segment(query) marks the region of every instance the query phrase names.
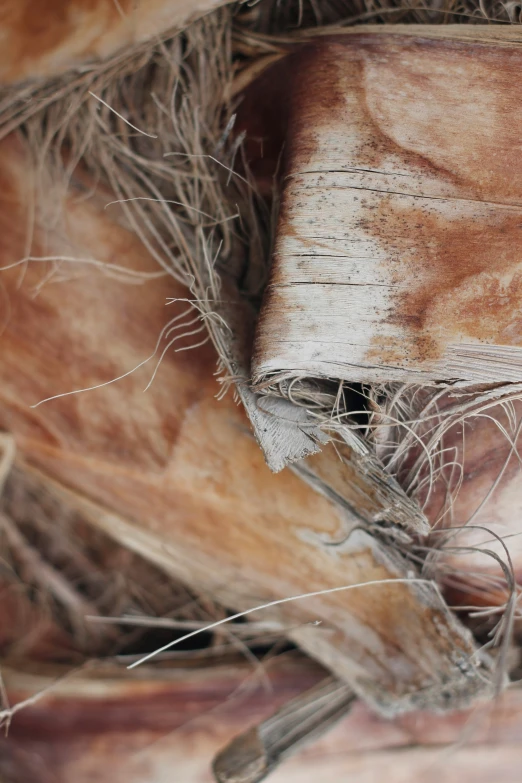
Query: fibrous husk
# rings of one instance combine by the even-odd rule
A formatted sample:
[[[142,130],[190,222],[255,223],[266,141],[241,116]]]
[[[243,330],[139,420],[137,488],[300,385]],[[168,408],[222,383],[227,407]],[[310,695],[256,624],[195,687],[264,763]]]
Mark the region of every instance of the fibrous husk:
[[[239,300],[255,315],[266,279],[271,215],[265,200],[248,171],[232,120],[243,89],[257,69],[239,68],[247,59],[279,57],[300,35],[271,40],[255,31],[273,29],[277,8],[265,2],[233,36],[232,13],[220,12],[178,37],[143,45],[57,79],[7,90],[2,105],[4,193],[2,263],[17,265],[2,273],[10,308],[3,337],[1,406],[4,426],[16,434],[19,470],[24,480],[38,481],[97,527],[193,588],[217,598],[226,607],[252,609],[258,602],[390,577],[403,581],[314,597],[313,602],[284,604],[270,615],[270,622],[355,686],[373,704],[391,713],[418,705],[456,707],[493,689],[488,672],[479,665],[474,645],[431,588],[415,584],[417,558],[426,559],[391,521],[390,506],[365,497],[363,519],[354,516],[346,497],[332,499],[330,483],[320,488],[330,501],[313,493],[287,471],[274,477],[265,466],[245,418],[230,396],[216,401],[215,352],[206,344],[210,339],[219,354],[223,388],[233,384],[258,409],[259,398],[248,389],[249,363],[234,353],[234,321],[228,307]],[[426,518],[398,485],[399,472],[378,468],[381,488],[387,480],[409,515],[405,528],[425,525]],[[343,395],[328,387],[319,418]],[[358,440],[344,421],[341,430],[353,449]],[[368,436],[373,467],[382,453]],[[102,386],[31,407],[50,397]],[[382,401],[372,389],[371,402],[382,416]],[[162,361],[151,387],[142,394],[160,357]],[[368,644],[367,625],[378,629]],[[419,754],[419,769],[427,757]]]

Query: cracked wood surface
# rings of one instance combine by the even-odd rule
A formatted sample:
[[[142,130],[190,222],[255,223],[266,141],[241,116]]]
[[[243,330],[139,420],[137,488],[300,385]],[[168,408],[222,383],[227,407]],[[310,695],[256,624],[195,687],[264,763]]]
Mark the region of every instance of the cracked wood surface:
[[[278,84],[276,100],[287,101],[284,180],[271,278],[258,327],[253,364],[254,379],[261,382],[278,375],[327,377],[362,382],[401,381],[425,383],[435,381],[492,382],[522,379],[522,322],[518,314],[522,293],[522,172],[517,155],[521,142],[522,102],[513,86],[522,65],[522,51],[516,35],[501,44],[429,39],[425,37],[418,29],[406,35],[365,33],[325,37],[302,46],[275,64],[263,77]]]

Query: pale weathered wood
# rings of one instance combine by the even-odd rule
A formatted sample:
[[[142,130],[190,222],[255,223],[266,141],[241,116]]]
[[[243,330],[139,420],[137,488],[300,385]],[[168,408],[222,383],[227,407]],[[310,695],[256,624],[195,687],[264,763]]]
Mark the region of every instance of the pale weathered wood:
[[[354,34],[327,38],[307,44],[273,66],[264,78],[287,85],[288,115],[285,176],[272,274],[258,328],[253,366],[254,380],[264,384],[277,377],[330,377],[362,382],[513,381],[522,379],[522,329],[518,315],[522,275],[522,169],[518,161],[522,102],[512,86],[522,65],[522,53],[516,32],[513,45],[449,40],[428,41],[407,31],[407,35]]]
[[[103,530],[185,582],[230,607],[245,610],[271,600],[376,580],[378,584],[283,604],[263,614],[380,709],[392,714],[425,703],[436,709],[457,706],[488,692],[487,679],[481,680],[471,639],[449,614],[432,587],[404,581],[383,585],[382,580],[414,576],[414,571],[367,532],[356,517],[305,486],[299,478],[286,471],[274,476],[267,468],[242,412],[230,395],[220,401],[216,399],[217,384],[212,376],[215,358],[207,347],[167,355],[150,390],[142,392],[152,372],[146,367],[109,386],[29,407],[50,396],[111,380],[132,369],[150,355],[166,319],[179,310],[165,314],[165,297],[186,296],[180,287],[167,278],[151,279],[136,287],[90,266],[73,266],[70,278],[46,283],[34,294],[48,268],[29,263],[21,285],[19,267],[2,272],[2,282],[10,300],[0,355],[0,423],[15,434],[20,461]],[[74,188],[63,202],[63,222],[58,232],[34,230],[33,255],[65,254],[121,263],[149,273],[158,269],[133,234],[114,222],[103,206],[111,197],[100,192],[89,200],[77,199]],[[3,266],[24,255],[29,168],[20,142],[10,137],[2,146],[0,174],[5,185],[1,212],[0,253]]]
[[[508,82],[520,55],[520,33],[515,29],[400,27],[337,31],[338,36],[297,51],[261,76],[246,95],[245,127],[252,125],[276,161],[275,142],[270,145],[270,121],[259,129],[254,98],[262,101],[273,83],[277,84],[276,100],[296,90],[288,121],[287,200],[283,203],[281,244],[286,248],[300,248],[301,255],[275,255],[274,283],[282,308],[272,310],[269,292],[260,331],[282,341],[278,349],[287,350],[288,317],[306,341],[310,334],[308,319],[324,317],[326,358],[336,355],[338,334],[353,336],[353,313],[336,318],[327,300],[330,295],[365,307],[374,321],[355,323],[355,330],[373,337],[394,326],[399,330],[391,350],[400,352],[415,343],[418,357],[401,367],[385,365],[354,368],[339,364],[320,371],[338,377],[359,372],[358,379],[401,377],[419,381],[434,380],[425,374],[431,348],[445,339],[463,325],[476,331],[477,343],[462,361],[466,378],[519,379],[518,346],[485,346],[479,341],[493,331],[517,343],[518,319],[520,170],[511,164],[510,150],[517,145],[517,129],[510,121],[521,110]],[[429,393],[416,394],[416,403],[405,417],[408,426],[393,432],[398,408],[383,416],[373,434],[379,455],[392,460],[392,472],[418,501],[433,525],[458,527],[469,524],[469,529],[456,537],[433,536],[430,565],[450,588],[453,603],[502,606],[509,592],[505,576],[490,553],[491,549],[509,567],[507,550],[513,561],[515,582],[520,580],[518,425],[520,385],[503,384],[496,391],[477,388],[466,398],[453,392],[440,399],[425,423],[415,424]],[[348,247],[354,236],[370,244],[381,239],[388,243],[385,255],[358,259],[326,258],[304,218],[324,227],[328,220],[351,229],[337,244]],[[387,179],[409,184],[409,204],[423,202],[418,193],[430,195],[414,221],[392,224],[391,213],[407,197],[388,192]],[[403,287],[393,310],[376,314],[376,303],[388,273]],[[328,169],[336,153],[361,155],[367,171],[351,170],[340,154],[344,178],[334,183]],[[311,154],[324,170],[315,176],[315,189],[307,190],[311,175],[292,176]],[[416,327],[406,308],[416,300],[420,286],[427,298]],[[344,282],[353,282],[354,276],[378,275],[371,285],[339,286],[350,263],[351,272]],[[396,165],[388,175],[371,168],[370,157],[380,156]],[[428,447],[437,469],[433,483],[427,483],[429,465],[418,438]],[[326,101],[318,86],[331,91],[337,86],[341,105]],[[445,208],[445,224],[436,228],[430,216]],[[321,280],[331,279],[325,286],[305,285],[312,272]],[[296,353],[316,350],[312,341],[294,346]],[[424,465],[413,485],[409,473],[424,458]],[[314,199],[322,199],[327,208],[312,210]],[[481,115],[465,129],[467,117]],[[308,301],[296,301],[309,288]],[[479,370],[476,351],[483,353]],[[315,296],[316,287],[327,293]],[[345,147],[332,148],[336,140]],[[452,186],[457,196],[447,196]]]
[[[406,528],[417,534],[426,534],[429,530],[429,523],[417,504],[411,501],[392,476],[385,472],[381,464],[361,437],[350,428],[341,426],[329,427],[312,415],[307,409],[279,396],[263,396],[250,389],[249,374],[254,314],[230,285],[222,294],[223,300],[220,313],[228,327],[222,334],[221,354],[227,356],[238,394],[249,418],[256,438],[272,471],[278,472],[288,465],[317,491],[346,508],[353,516],[371,524],[384,521],[392,525]]]

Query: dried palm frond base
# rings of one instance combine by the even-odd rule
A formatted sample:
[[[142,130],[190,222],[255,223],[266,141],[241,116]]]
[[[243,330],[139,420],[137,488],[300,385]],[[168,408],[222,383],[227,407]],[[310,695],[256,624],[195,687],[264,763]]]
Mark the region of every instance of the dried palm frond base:
[[[381,777],[397,747],[405,749],[395,780],[428,780],[438,765],[460,776],[478,758],[483,781],[493,768],[512,781],[521,710],[517,690],[498,696],[510,672],[517,677],[517,561],[497,559],[498,575],[479,562],[470,575],[457,559],[464,551],[438,529],[467,521],[466,497],[496,497],[501,524],[519,501],[514,471],[519,409],[503,396],[502,445],[491,439],[502,468],[485,476],[465,464],[482,466],[480,426],[471,451],[458,441],[462,406],[482,424],[481,391],[468,400],[436,399],[434,423],[426,389],[283,384],[272,399],[249,386],[252,336],[268,271],[281,135],[249,169],[250,149],[261,145],[248,119],[247,85],[269,64],[313,34],[296,26],[365,16],[360,4],[263,2],[216,11],[178,35],[171,30],[186,2],[123,3],[98,42],[78,20],[79,0],[70,0],[68,26],[40,53],[30,46],[31,58],[7,53],[3,81],[27,80],[5,87],[0,104],[0,296],[4,303],[0,342],[1,508],[2,575],[2,719],[9,727],[0,769],[5,781],[113,781],[161,783],[176,770],[186,783],[209,780],[211,756],[220,750],[213,769],[218,781],[259,781],[304,742],[348,715],[305,761],[290,762],[280,779],[337,779],[353,773],[362,781]],[[378,13],[418,21],[444,21],[453,9],[417,12],[389,6]],[[501,619],[468,618],[477,584],[487,584],[481,604],[503,610]],[[293,469],[274,475],[266,465],[240,400],[274,469],[294,460]],[[446,604],[441,587],[475,631],[475,638]],[[157,666],[127,671],[158,651]],[[458,12],[482,19],[486,12],[469,4]],[[316,661],[287,648],[295,643]],[[458,718],[430,713],[464,711]],[[389,724],[372,711],[394,717]]]
[[[18,471],[39,482],[93,525],[144,556],[195,591],[214,596],[224,607],[249,612],[260,604],[271,603],[259,618],[275,623],[280,632],[300,645],[389,715],[428,703],[435,709],[459,706],[487,694],[493,686],[488,660],[477,652],[469,635],[454,619],[432,582],[417,578],[416,569],[385,537],[371,535],[380,520],[391,541],[408,535],[392,526],[393,508],[386,505],[386,493],[361,482],[348,459],[341,463],[331,445],[297,468],[311,484],[328,474],[333,494],[323,497],[290,472],[271,474],[251,433],[246,418],[230,394],[218,401],[212,351],[205,345],[166,354],[149,390],[142,392],[154,370],[146,366],[121,378],[151,354],[164,324],[165,294],[177,300],[169,305],[181,349],[190,347],[199,323],[187,326],[186,291],[167,277],[155,278],[156,262],[129,229],[115,222],[95,200],[104,198],[100,187],[88,202],[72,184],[62,203],[63,228],[52,232],[35,221],[33,242],[46,242],[42,255],[66,256],[61,247],[80,244],[83,257],[111,264],[124,247],[127,266],[118,265],[119,272],[139,270],[150,277],[137,286],[107,277],[103,270],[75,264],[75,276],[42,278],[42,265],[31,263],[20,282],[19,265],[3,271],[3,280],[12,308],[2,339],[0,418],[16,437]],[[23,191],[27,161],[20,138],[9,138],[2,144],[0,159],[10,172],[14,193]],[[3,258],[7,266],[23,252],[23,237],[8,227],[24,225],[16,216],[23,201],[6,202]],[[60,390],[100,386],[30,407]],[[30,374],[20,374],[18,367],[32,367]],[[309,598],[283,602],[311,592]]]

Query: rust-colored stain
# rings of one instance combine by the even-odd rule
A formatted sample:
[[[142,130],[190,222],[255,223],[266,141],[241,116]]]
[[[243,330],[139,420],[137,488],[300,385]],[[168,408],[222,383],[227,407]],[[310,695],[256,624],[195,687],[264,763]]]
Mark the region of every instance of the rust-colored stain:
[[[522,107],[511,89],[522,64],[520,48],[445,41],[430,41],[364,34],[323,38],[319,43],[308,44],[271,68],[271,76],[286,88],[287,135],[284,141],[284,185],[277,229],[278,238],[295,238],[315,251],[321,248],[321,236],[302,237],[297,224],[308,216],[304,173],[311,167],[328,173],[328,168],[383,173],[383,191],[362,188],[353,205],[353,225],[385,253],[381,273],[389,282],[389,308],[376,317],[364,363],[419,368],[442,360],[449,345],[468,342],[520,346],[522,342],[522,169],[518,164]],[[254,352],[254,368],[278,350],[271,337],[284,334],[298,306],[280,285],[284,276],[285,254],[277,241],[272,272],[265,296]],[[353,140],[348,147],[342,140],[343,130]],[[328,213],[329,225],[335,225],[335,213]]]
[[[50,269],[49,264],[34,263],[0,271],[0,292],[6,303],[0,338],[2,356],[0,425],[50,449],[65,448],[82,455],[87,442],[95,455],[127,469],[131,466],[163,470],[169,459],[183,422],[183,411],[205,393],[209,372],[216,360],[209,346],[176,354],[175,368],[168,359],[159,370],[170,377],[169,389],[153,384],[147,393],[143,391],[155,368],[158,358],[122,380],[87,394],[73,394],[35,408],[29,407],[48,397],[112,381],[130,371],[152,354],[156,341],[167,321],[183,310],[183,305],[164,306],[168,297],[184,296],[186,291],[169,279],[151,279],[138,286],[120,282],[89,266],[70,265],[60,268],[67,279],[58,282],[52,277],[39,289]],[[54,233],[45,230],[45,222],[36,224],[31,250],[33,257],[60,255],[96,259],[146,272],[157,272],[157,265],[131,233],[115,222],[96,202],[78,201],[72,188],[63,204],[61,228]],[[0,145],[0,266],[9,266],[25,256],[28,206],[32,198],[30,159],[18,138],[11,136]],[[126,404],[121,404],[122,396],[128,395]]]
[[[288,151],[285,160],[288,173],[303,171],[320,148],[324,133],[330,125],[337,123],[345,125],[348,132],[355,125],[363,131],[360,143],[353,151],[353,163],[357,162],[357,166],[378,169],[387,155],[392,152],[417,165],[420,172],[435,172],[458,184],[463,184],[459,174],[428,155],[404,147],[391,136],[384,120],[375,115],[367,100],[374,84],[365,79],[369,64],[375,61],[379,64],[377,78],[382,78],[393,64],[388,61],[387,50],[393,51],[393,45],[375,36],[362,35],[353,40],[326,37],[320,44],[310,44],[300,52],[300,67],[291,70],[293,96],[291,100],[291,138],[287,139]],[[417,45],[400,43],[399,54],[404,49],[418,49],[419,54],[425,56],[425,51]],[[350,92],[356,99],[356,112],[351,111],[346,98]],[[420,93],[428,80],[428,76],[416,76]],[[460,50],[466,51],[462,45],[450,44]],[[339,159],[339,166],[345,165],[347,161]]]
[[[55,76],[81,64],[107,58],[127,45],[141,42],[163,34],[171,28],[182,27],[193,19],[206,13],[227,0],[0,0],[0,82],[5,84],[31,79],[42,79]]]
[[[93,45],[93,38],[100,36],[115,22],[121,20],[120,14],[132,10],[132,0],[121,0],[117,3],[112,0],[41,0],[36,4],[31,0],[0,0],[0,26],[7,38],[3,46],[3,54],[0,60],[0,73],[3,80],[8,81],[24,77],[32,67],[35,62],[63,47],[69,50],[79,49],[80,54]],[[78,40],[79,28],[82,24],[84,41]]]
[[[379,544],[369,538],[359,552],[337,552],[321,544],[320,537],[337,533],[340,521],[335,507],[288,472],[272,475],[230,395],[222,401],[215,400],[214,357],[209,349],[168,355],[153,387],[143,395],[143,376],[132,375],[115,385],[51,402],[36,409],[42,429],[52,431],[53,441],[36,428],[27,407],[44,396],[73,388],[74,372],[84,386],[105,379],[105,372],[132,368],[150,352],[166,319],[165,298],[176,294],[168,280],[152,281],[135,288],[89,272],[84,279],[44,285],[38,296],[45,305],[36,322],[26,288],[40,279],[32,265],[20,290],[12,273],[5,276],[14,308],[3,337],[0,409],[19,442],[19,451],[45,474],[119,516],[108,520],[101,514],[99,524],[110,524],[111,534],[132,542],[186,582],[210,593],[227,606],[250,607],[266,600],[397,575],[378,553]],[[305,603],[295,601],[281,607],[282,622],[315,633],[310,621],[324,620],[323,656],[335,670],[344,671],[355,661],[379,689],[396,696],[421,683],[459,675],[448,652],[448,639],[453,633],[448,623],[442,632],[423,632],[434,616],[407,584],[399,583],[319,596]],[[63,227],[79,255],[117,260],[121,252],[136,259],[136,265],[149,272],[157,268],[138,240],[129,244],[129,234],[98,204],[65,202]],[[27,158],[16,167],[18,182],[31,181],[31,163]],[[6,212],[6,261],[24,251],[11,249]],[[60,253],[60,232],[50,232],[51,252]],[[44,248],[45,234],[36,233],[36,247]],[[329,628],[336,637],[335,644],[328,643]],[[17,241],[22,223],[17,215]]]
[[[488,343],[503,345],[520,345],[522,340],[522,210],[492,210],[490,215],[450,219],[428,205],[413,207],[391,196],[385,198],[363,227],[385,248],[390,270],[391,282],[403,288],[394,293],[387,321],[402,328],[410,343],[406,361],[417,363],[442,358],[446,342],[481,341],[486,334]],[[392,364],[404,361],[405,345],[392,346],[382,355],[382,336],[375,335],[375,347],[368,352],[368,358]]]
[[[305,486],[291,473],[271,475],[232,398],[217,402],[211,372],[214,359],[208,350],[168,355],[153,387],[143,395],[143,379],[128,378],[109,388],[63,398],[31,410],[28,405],[47,395],[74,388],[71,370],[78,372],[82,387],[115,374],[106,357],[126,357],[124,371],[148,354],[163,324],[165,297],[172,294],[170,282],[161,279],[138,287],[111,281],[90,271],[85,279],[45,284],[34,301],[31,294],[40,274],[36,264],[28,268],[23,286],[17,289],[15,270],[2,273],[13,306],[2,340],[0,419],[16,434],[21,449],[42,471],[128,519],[139,519],[146,535],[170,542],[167,549],[191,564],[192,577],[213,591],[223,585],[235,585],[243,602],[248,591],[252,603],[275,595],[304,593],[313,587],[335,586],[348,578],[348,565],[354,582],[389,575],[368,549],[353,558],[334,557],[313,543],[300,543],[299,534],[304,528],[335,537],[341,522],[328,501]],[[404,584],[386,590],[393,607],[382,616],[373,609],[384,604],[384,593],[356,591],[319,600],[312,607],[290,603],[284,616],[302,623],[328,614],[331,624],[342,627],[347,656],[352,644],[342,622],[348,610],[363,623],[384,622],[394,648],[400,647],[401,618],[407,601],[415,612],[415,601]],[[102,250],[117,259],[122,241],[129,264],[135,256],[141,268],[154,269],[154,261],[145,259],[139,242],[128,244],[128,233],[111,221],[108,212],[84,202],[76,207],[66,204],[67,224],[84,257],[99,257]],[[18,213],[5,211],[0,256],[5,264],[22,255],[25,223]],[[0,168],[22,190],[31,162],[7,142],[0,149]],[[370,662],[370,650],[362,656],[374,671],[381,669],[379,662]],[[409,651],[399,652],[414,667]],[[13,196],[15,209],[20,209],[20,198]],[[219,563],[219,573],[209,565]],[[270,574],[269,588],[263,575]]]
[[[256,174],[256,185],[260,178],[267,192],[273,186],[277,177],[280,183],[286,174],[292,171],[292,163],[298,156],[300,164],[307,159],[307,152],[311,155],[315,149],[317,124],[303,115],[303,106],[309,107],[317,120],[344,104],[344,97],[338,78],[335,48],[326,49],[321,42],[313,42],[297,49],[267,68],[248,88],[241,96],[236,123],[236,132],[245,132],[246,159],[250,169]],[[303,136],[301,132],[306,132],[306,139],[302,138],[296,148],[295,138]],[[279,210],[285,210],[283,201]],[[315,83],[320,80],[320,89]]]

